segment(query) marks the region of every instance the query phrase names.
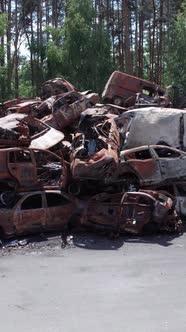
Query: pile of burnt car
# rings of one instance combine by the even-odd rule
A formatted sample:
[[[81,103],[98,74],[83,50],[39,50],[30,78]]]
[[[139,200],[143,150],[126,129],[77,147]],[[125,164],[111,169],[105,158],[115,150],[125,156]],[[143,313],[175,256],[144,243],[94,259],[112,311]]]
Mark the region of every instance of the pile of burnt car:
[[[34,99],[17,99],[1,104],[0,131],[0,235],[6,237],[24,234],[57,230],[61,231],[71,224],[77,228],[95,230],[117,234],[122,233],[142,234],[148,232],[165,231],[182,233],[182,224],[178,211],[184,213],[183,194],[178,195],[177,191],[186,177],[186,153],[170,146],[184,150],[185,139],[184,122],[185,111],[169,109],[170,104],[165,90],[154,84],[123,73],[114,72],[106,85],[103,95],[104,104],[99,104],[99,95],[90,91],[78,92],[72,84],[61,77],[45,82],[41,87],[41,96]],[[175,204],[175,194],[178,199]],[[135,108],[140,104],[140,109]]]

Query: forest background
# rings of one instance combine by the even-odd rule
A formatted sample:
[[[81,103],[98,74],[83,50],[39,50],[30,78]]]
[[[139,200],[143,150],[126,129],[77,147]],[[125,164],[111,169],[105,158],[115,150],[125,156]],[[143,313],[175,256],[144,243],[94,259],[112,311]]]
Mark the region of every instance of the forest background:
[[[165,86],[172,84],[182,85],[186,90],[186,0],[0,0],[0,102],[19,96],[24,97],[38,96],[41,84],[48,79],[62,76],[73,84],[81,91],[91,89],[96,92],[101,92],[111,73],[115,70],[123,71]]]

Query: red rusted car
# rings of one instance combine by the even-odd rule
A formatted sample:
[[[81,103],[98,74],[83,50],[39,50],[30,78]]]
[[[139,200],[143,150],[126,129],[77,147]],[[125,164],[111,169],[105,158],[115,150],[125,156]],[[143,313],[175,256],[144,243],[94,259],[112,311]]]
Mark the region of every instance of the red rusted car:
[[[17,235],[53,231],[57,230],[59,231],[63,229],[64,225],[66,225],[73,214],[76,210],[76,200],[64,192],[53,190],[46,191],[39,191],[23,193],[19,193],[19,194],[6,196],[6,199],[0,195],[0,237],[9,238]]]
[[[47,123],[52,127],[58,130],[62,130],[66,127],[71,125],[77,120],[80,118],[81,113],[91,106],[95,103],[99,101],[99,97],[98,94],[93,93],[89,93],[85,95],[82,94],[76,91],[72,91],[59,96],[54,102],[52,108],[52,114],[42,120]]]
[[[165,231],[182,233],[182,222],[178,217],[174,208],[173,201],[169,196],[157,191],[141,191],[139,192],[130,192],[115,194],[102,193],[92,197],[87,203],[84,208],[84,212],[81,218],[81,225],[91,230],[107,231],[119,233],[129,233],[140,234],[144,232]]]
[[[41,104],[41,102],[40,98],[36,98],[34,99],[15,99],[11,101],[8,101],[3,104],[4,114],[6,115],[14,113],[18,113],[27,114],[34,113],[35,109]]]
[[[144,186],[150,186],[154,185],[159,186],[163,184],[168,184],[173,182],[171,181],[182,181],[186,179],[186,153],[177,149],[172,148],[167,146],[159,145],[149,145],[122,151],[120,155],[120,173],[119,177],[133,184]]]
[[[144,80],[140,78],[123,73],[118,71],[114,71],[107,82],[104,89],[102,96],[104,103],[113,103],[120,106],[128,107],[133,106],[137,103],[139,107],[142,102],[143,99],[145,103],[159,105],[164,105],[168,106],[168,97],[164,98],[165,90],[159,86],[154,83]]]
[[[66,173],[66,167],[63,159],[59,157],[55,154],[49,151],[41,150],[37,149],[21,148],[8,148],[4,149],[0,149],[0,181],[1,191],[12,190],[25,191],[30,190],[34,190],[42,188],[49,189],[56,189],[67,186],[66,185],[67,178]]]

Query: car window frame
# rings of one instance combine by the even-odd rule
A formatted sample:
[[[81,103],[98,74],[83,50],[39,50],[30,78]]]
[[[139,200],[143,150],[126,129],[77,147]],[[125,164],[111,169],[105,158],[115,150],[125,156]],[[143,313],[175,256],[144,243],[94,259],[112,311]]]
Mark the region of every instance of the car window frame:
[[[22,204],[28,197],[39,194],[41,195],[42,203],[42,207],[40,209],[41,209],[45,208],[45,204],[43,194],[42,192],[32,192],[34,193],[30,193],[25,195],[19,199],[19,200],[13,208],[14,209],[20,211],[18,212],[32,210],[30,209],[24,209],[26,210],[21,209],[21,206]],[[39,209],[39,208],[35,209],[31,209],[33,210],[35,210]]]
[[[48,206],[47,199],[47,194],[53,194],[53,195],[55,194],[60,195],[63,200],[63,198],[69,201],[68,202],[67,204],[70,204],[72,202],[70,198],[69,197],[65,197],[67,196],[62,194],[63,193],[51,192],[45,192],[44,195],[45,202],[46,208],[53,208],[61,206],[62,207],[64,206],[65,208],[66,204],[64,204],[53,206]]]

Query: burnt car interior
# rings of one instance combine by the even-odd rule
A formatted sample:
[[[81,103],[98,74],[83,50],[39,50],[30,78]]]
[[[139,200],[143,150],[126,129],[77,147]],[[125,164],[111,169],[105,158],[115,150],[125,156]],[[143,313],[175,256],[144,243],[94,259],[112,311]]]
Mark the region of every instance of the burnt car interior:
[[[157,147],[159,148],[154,148],[154,149],[157,154],[159,158],[177,158],[181,156],[181,153],[178,152],[170,149],[168,149],[164,147],[165,148],[161,148]]]

